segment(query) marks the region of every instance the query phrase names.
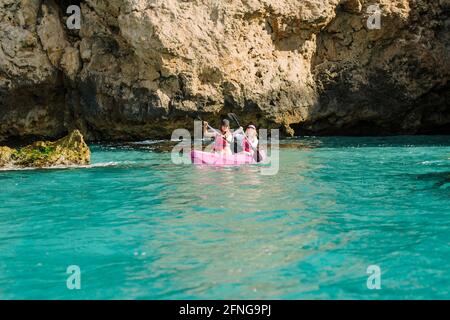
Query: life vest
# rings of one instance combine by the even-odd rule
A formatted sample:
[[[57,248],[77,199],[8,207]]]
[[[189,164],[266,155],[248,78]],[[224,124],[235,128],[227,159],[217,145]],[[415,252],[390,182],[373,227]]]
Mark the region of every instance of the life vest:
[[[244,139],[243,142],[243,150],[244,152],[248,152],[250,153],[252,149],[250,144],[247,139]]]
[[[248,139],[249,138],[244,138],[243,142],[242,143],[242,147],[244,152],[252,153],[253,151],[252,145],[250,143]],[[252,142],[257,142],[257,139],[256,139]]]
[[[214,144],[214,149],[215,151],[219,151],[223,150],[226,146],[227,141],[221,136],[216,136]]]
[[[230,143],[223,137],[219,135],[217,135],[215,139],[214,146],[214,151],[217,152],[222,152],[224,151],[228,153],[231,153]]]

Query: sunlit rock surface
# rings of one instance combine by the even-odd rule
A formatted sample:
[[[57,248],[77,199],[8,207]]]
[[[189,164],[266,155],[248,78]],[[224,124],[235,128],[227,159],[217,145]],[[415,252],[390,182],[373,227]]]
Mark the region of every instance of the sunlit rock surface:
[[[199,113],[211,122],[230,111],[237,113],[244,122],[253,122],[260,126],[282,129],[285,134],[343,134],[450,133],[450,109],[448,101],[449,55],[450,38],[449,1],[399,0],[390,1],[338,0],[198,0],[194,1],[168,0],[55,1],[23,0],[0,0],[0,140],[33,136],[54,138],[77,127],[90,140],[129,140],[166,137],[177,127],[192,128],[192,119]],[[66,26],[66,7],[72,4],[80,5],[82,13],[81,30],[69,30]],[[381,28],[372,30],[367,27],[369,5],[378,4],[381,10]]]

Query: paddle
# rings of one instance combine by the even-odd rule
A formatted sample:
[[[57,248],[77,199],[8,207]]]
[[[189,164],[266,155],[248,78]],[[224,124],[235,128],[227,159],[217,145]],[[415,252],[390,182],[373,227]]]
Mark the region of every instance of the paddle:
[[[228,113],[228,117],[235,121],[239,128],[240,127],[241,127],[240,123],[237,117],[234,113]]]
[[[253,156],[254,160],[258,163],[262,161],[263,159],[263,157],[259,150],[257,148],[253,147],[248,137],[244,131],[243,134],[245,138],[249,144],[253,151]],[[240,123],[235,113],[228,113],[228,117],[234,120],[238,126],[239,127],[241,127]]]
[[[215,132],[216,134],[220,135],[220,136],[225,138],[224,135],[223,135],[218,131],[208,124],[207,123],[208,128]],[[202,120],[200,116],[197,115],[197,119],[203,123],[206,122]]]

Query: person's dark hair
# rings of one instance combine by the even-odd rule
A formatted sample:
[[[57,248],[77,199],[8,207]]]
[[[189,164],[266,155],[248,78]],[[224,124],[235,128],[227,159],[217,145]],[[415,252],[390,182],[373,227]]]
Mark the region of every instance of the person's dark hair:
[[[222,119],[221,124],[221,126],[225,126],[230,127],[230,121],[227,119]]]

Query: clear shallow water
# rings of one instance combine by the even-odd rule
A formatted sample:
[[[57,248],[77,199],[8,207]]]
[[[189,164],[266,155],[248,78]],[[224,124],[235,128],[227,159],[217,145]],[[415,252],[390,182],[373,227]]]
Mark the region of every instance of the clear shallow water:
[[[258,167],[224,168],[201,168],[189,165],[176,166],[170,162],[170,154],[99,146],[92,147],[94,167],[79,169],[0,172],[0,299],[251,299],[255,298],[290,299],[355,299],[450,298],[450,137],[398,137],[394,138],[308,138],[284,141],[281,150],[281,167],[277,176],[261,176]],[[380,266],[382,273],[382,290],[368,290],[366,268],[374,264]],[[82,290],[70,291],[66,287],[68,265],[80,265]]]

